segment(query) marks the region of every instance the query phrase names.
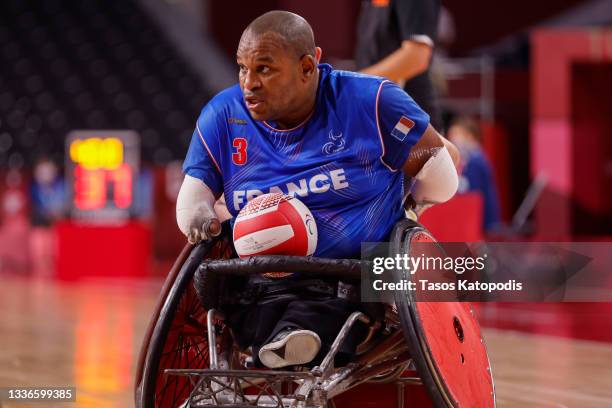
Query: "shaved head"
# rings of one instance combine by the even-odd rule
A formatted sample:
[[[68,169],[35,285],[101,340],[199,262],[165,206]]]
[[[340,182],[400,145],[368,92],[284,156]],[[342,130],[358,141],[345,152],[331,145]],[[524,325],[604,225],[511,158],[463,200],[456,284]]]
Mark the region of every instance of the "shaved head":
[[[244,30],[237,49],[236,60],[239,70],[239,82],[243,94],[245,105],[253,119],[261,121],[274,120],[276,126],[285,129],[296,126],[308,117],[314,108],[318,84],[319,72],[318,65],[321,55],[321,49],[315,46],[312,28],[305,19],[293,13],[284,11],[271,11],[257,18]]]
[[[275,10],[265,13],[252,21],[243,33],[240,42],[242,46],[243,41],[252,41],[264,35],[269,35],[278,39],[286,49],[292,51],[296,57],[300,58],[305,55],[315,56],[315,44],[314,35],[311,27],[305,19],[297,14],[286,11]]]

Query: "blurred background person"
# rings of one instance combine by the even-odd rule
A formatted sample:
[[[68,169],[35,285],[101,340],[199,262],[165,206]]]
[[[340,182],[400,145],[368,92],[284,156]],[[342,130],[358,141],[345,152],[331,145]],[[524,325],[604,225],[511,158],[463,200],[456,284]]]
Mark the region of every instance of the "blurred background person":
[[[362,0],[360,14],[357,26],[357,46],[355,54],[356,67],[363,73],[385,77],[400,84],[404,89],[430,117],[432,126],[438,130],[442,130],[442,119],[431,78],[430,67],[438,26],[438,18],[440,11],[440,2],[436,0]]]
[[[478,192],[482,195],[483,203],[483,231],[491,231],[500,223],[500,213],[497,187],[493,175],[492,167],[482,148],[482,135],[479,124],[474,120],[468,117],[459,117],[452,122],[446,135],[459,149],[461,153],[459,192]]]
[[[40,158],[34,167],[32,184],[30,190],[32,206],[31,217],[33,226],[49,227],[53,222],[62,216],[65,208],[65,194],[64,181],[58,170],[58,166],[51,160],[47,158]]]
[[[30,270],[30,260],[28,248],[29,228],[29,224],[27,216],[28,212],[28,201],[23,174],[19,170],[12,168],[5,173],[0,187],[3,187],[0,193],[0,271],[12,273],[27,274]]]
[[[37,275],[49,275],[53,272],[56,249],[56,239],[53,224],[64,215],[65,207],[65,186],[64,181],[55,162],[48,158],[44,157],[38,160],[34,167],[32,183],[30,187],[31,213],[31,219],[32,227],[30,241],[33,273]]]

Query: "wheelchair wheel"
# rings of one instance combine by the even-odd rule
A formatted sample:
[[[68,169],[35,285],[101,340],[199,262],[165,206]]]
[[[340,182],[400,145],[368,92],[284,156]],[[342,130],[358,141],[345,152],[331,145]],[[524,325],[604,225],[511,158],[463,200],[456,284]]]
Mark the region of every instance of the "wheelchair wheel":
[[[193,286],[193,275],[204,258],[218,259],[231,257],[232,247],[228,240],[219,238],[211,242],[206,242],[192,248],[185,248],[166,280],[158,306],[158,312],[154,314],[147,337],[145,338],[141,352],[141,361],[136,380],[136,406],[142,408],[170,408],[181,406],[188,397],[193,387],[188,377],[168,376],[163,372],[167,369],[187,368],[199,369],[208,367],[209,361],[206,318],[206,312],[199,301]]]
[[[494,387],[489,360],[479,326],[469,303],[455,302],[436,302],[418,301],[414,292],[396,292],[395,301],[408,347],[418,372],[436,408],[461,407],[488,408],[495,407]],[[418,224],[409,220],[402,220],[396,226],[392,235],[391,256],[398,254],[419,255],[411,253],[414,243],[434,243],[431,248],[443,255],[443,251],[429,232]],[[414,275],[404,270],[395,270],[397,282],[401,279],[416,281],[420,278],[418,272]]]

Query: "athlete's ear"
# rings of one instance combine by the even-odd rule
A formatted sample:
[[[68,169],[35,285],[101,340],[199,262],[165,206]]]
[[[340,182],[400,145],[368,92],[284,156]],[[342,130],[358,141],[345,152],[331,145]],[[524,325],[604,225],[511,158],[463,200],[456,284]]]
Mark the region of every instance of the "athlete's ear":
[[[317,62],[313,56],[306,54],[301,59],[301,68],[304,81],[310,78],[315,74],[317,67]]]
[[[316,63],[319,64],[321,60],[322,56],[322,49],[320,47],[316,47],[315,50],[315,55]]]

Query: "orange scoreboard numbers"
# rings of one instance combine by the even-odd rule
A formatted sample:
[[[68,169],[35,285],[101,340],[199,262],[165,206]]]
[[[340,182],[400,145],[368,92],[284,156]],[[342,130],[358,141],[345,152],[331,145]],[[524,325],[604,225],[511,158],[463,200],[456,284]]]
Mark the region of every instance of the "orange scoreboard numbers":
[[[66,141],[67,157],[66,164],[67,180],[69,180],[71,203],[71,218],[101,222],[108,221],[115,221],[129,218],[134,207],[134,195],[139,167],[139,139],[136,133],[129,131],[74,131],[69,134]]]

